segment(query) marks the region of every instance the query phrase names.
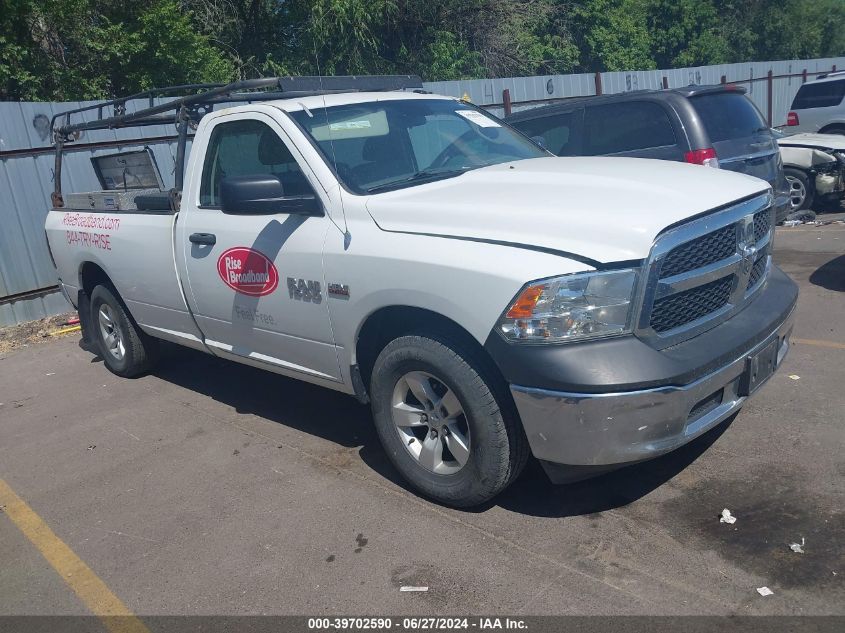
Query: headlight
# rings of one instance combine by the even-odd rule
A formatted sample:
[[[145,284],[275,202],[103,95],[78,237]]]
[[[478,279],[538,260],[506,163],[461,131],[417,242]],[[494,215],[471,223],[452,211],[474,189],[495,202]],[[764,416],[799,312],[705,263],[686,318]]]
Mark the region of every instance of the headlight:
[[[519,293],[498,324],[500,331],[507,340],[541,343],[551,343],[614,335],[631,331],[632,299],[636,284],[637,272],[636,268],[616,271],[576,274],[530,283]]]

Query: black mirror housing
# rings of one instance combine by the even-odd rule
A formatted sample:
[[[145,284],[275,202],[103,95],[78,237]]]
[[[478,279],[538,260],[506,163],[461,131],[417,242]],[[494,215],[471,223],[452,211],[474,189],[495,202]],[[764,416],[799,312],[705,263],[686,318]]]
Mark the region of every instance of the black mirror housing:
[[[223,213],[234,215],[257,215],[292,214],[310,216],[323,216],[322,206],[314,194],[286,196],[283,184],[279,178],[271,174],[259,174],[224,178],[220,185],[220,194]]]

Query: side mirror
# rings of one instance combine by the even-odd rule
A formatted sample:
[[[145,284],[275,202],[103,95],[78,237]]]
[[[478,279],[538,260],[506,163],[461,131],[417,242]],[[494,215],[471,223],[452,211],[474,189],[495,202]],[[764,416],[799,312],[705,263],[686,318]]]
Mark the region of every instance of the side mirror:
[[[539,135],[537,136],[532,136],[531,139],[534,142],[543,149],[548,150],[548,148],[544,137]]]
[[[323,209],[315,194],[286,196],[282,182],[278,177],[267,174],[223,178],[220,190],[223,213],[235,215],[253,215],[292,214],[310,216],[323,216]]]

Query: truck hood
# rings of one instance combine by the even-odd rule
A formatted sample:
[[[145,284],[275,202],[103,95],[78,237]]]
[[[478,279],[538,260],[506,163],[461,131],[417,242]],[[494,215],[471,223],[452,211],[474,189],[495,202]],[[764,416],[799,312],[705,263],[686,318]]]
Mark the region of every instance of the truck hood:
[[[625,158],[568,158],[548,157],[501,164],[474,170],[457,177],[371,196],[366,202],[368,211],[381,230],[505,243],[560,252],[603,263],[647,258],[655,237],[666,227],[705,212],[766,191],[769,183],[745,175],[699,166],[665,161]]]
[[[810,147],[830,151],[845,150],[845,135],[829,134],[802,133],[780,138],[778,140],[778,145],[784,146]]]

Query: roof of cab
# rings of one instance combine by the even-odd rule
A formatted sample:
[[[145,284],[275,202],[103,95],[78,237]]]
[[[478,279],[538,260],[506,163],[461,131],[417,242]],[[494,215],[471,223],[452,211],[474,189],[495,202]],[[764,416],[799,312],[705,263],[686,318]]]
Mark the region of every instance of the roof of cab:
[[[288,112],[300,111],[304,109],[313,109],[325,107],[383,101],[408,100],[429,100],[433,99],[448,100],[459,100],[455,97],[427,93],[394,91],[388,92],[358,92],[336,93],[303,97],[295,97],[267,102],[267,104]]]
[[[224,108],[215,109],[213,114],[217,115],[223,113],[227,114],[255,110],[256,105],[275,107],[286,112],[293,112],[337,106],[384,101],[409,100],[443,100],[458,101],[457,97],[448,96],[428,93],[396,91],[386,91],[384,92],[342,92],[327,94],[293,97],[286,99],[281,99],[234,105]]]

